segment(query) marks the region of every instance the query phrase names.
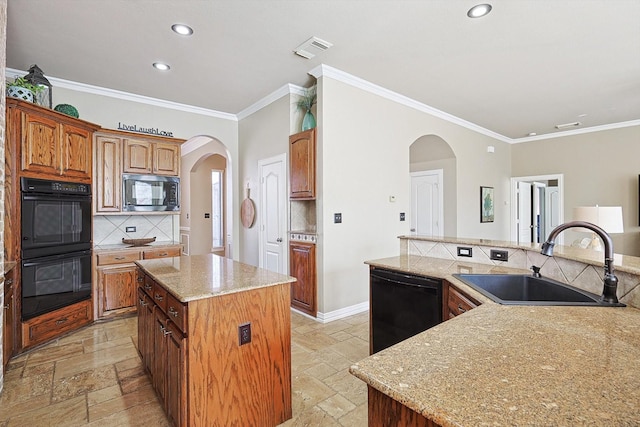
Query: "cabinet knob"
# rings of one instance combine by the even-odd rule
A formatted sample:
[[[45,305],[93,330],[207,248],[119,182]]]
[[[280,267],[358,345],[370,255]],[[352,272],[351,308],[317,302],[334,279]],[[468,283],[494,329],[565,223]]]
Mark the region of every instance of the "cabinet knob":
[[[166,336],[172,334],[172,331],[165,329],[163,332],[164,336]]]
[[[155,294],[155,299],[159,301],[163,301],[163,297],[161,295],[157,294]]]
[[[159,253],[158,256],[160,257],[164,257],[168,255],[169,254],[165,252],[163,253]]]
[[[178,317],[178,313],[176,309],[174,309],[171,305],[168,310],[169,314],[173,315],[174,317]]]
[[[56,321],[56,325],[59,325],[64,323],[67,322],[68,318],[65,317],[65,318],[60,319]]]
[[[126,259],[125,257],[121,256],[120,257],[116,257],[113,259],[118,260],[122,260]]]
[[[458,304],[458,311],[462,313],[466,312],[466,310],[460,305],[462,304]]]
[[[7,279],[5,282],[5,284],[9,285],[9,286],[13,284],[14,280],[15,279]]]
[[[284,240],[281,238],[277,238],[276,241],[280,243],[281,242]]]

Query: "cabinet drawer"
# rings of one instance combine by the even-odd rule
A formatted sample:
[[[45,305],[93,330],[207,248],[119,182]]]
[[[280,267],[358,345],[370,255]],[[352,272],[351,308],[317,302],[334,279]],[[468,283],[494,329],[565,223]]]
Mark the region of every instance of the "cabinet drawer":
[[[142,286],[145,292],[153,300],[154,280],[148,276],[143,274],[140,269],[139,271],[138,269],[138,274],[139,276],[143,275],[143,284]]]
[[[163,312],[167,313],[167,291],[161,286],[154,282],[153,293],[152,297],[154,302]]]
[[[129,263],[140,259],[140,251],[116,251],[118,252],[98,253],[97,256],[97,264],[98,266],[118,264]]]
[[[29,320],[23,323],[23,347],[29,347],[45,341],[64,333],[78,328],[92,322],[92,305],[91,300],[87,300]]]
[[[184,333],[185,331],[186,319],[186,315],[187,309],[186,305],[180,302],[171,294],[167,293],[167,314],[170,320]]]
[[[460,291],[453,286],[449,286],[448,307],[451,313],[455,314],[456,316],[464,313],[478,306],[478,304],[465,294]]]
[[[170,257],[175,257],[181,255],[181,251],[180,247],[168,247],[170,248],[147,249],[143,250],[143,259],[150,259]]]

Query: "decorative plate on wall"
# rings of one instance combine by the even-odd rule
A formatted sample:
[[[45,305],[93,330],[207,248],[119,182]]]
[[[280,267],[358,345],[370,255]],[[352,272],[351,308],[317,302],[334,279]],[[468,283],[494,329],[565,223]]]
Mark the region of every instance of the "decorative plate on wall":
[[[247,189],[247,196],[243,201],[241,205],[241,222],[245,228],[250,228],[253,226],[255,219],[255,207],[253,202],[250,198],[250,191],[251,190]]]

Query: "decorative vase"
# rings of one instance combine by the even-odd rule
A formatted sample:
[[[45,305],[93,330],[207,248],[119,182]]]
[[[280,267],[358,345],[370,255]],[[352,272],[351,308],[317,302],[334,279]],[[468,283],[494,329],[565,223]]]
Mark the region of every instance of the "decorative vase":
[[[309,111],[308,109],[303,118],[302,125],[302,131],[308,130],[316,127],[316,122],[314,117],[310,110]]]
[[[20,86],[7,86],[7,96],[23,100],[30,102],[34,102],[34,93],[30,90]]]
[[[77,110],[74,106],[67,104],[59,104],[55,106],[54,110],[73,117],[78,118],[79,118],[79,114]]]

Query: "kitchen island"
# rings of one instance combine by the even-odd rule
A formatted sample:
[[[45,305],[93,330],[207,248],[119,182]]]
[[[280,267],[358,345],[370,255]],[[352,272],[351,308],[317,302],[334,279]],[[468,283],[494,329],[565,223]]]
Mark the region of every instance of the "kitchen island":
[[[640,423],[640,310],[630,307],[510,306],[496,304],[452,276],[456,273],[523,272],[517,269],[408,255],[367,262],[373,266],[442,278],[482,302],[481,306],[362,360],[350,368],[351,373],[369,384],[369,426],[403,425],[407,426],[548,425],[599,425],[632,426]]]
[[[275,426],[291,418],[291,364],[290,285],[296,279],[211,254],[134,261],[139,266],[138,313],[138,349],[165,411],[174,424],[180,426],[214,426],[237,425]]]

